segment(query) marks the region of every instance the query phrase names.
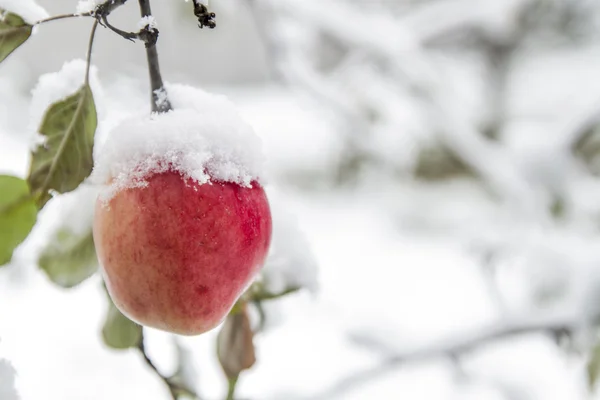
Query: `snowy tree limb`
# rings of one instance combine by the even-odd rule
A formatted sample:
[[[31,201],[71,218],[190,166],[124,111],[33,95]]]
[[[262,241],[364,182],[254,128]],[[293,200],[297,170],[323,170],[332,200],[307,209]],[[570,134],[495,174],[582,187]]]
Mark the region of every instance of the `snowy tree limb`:
[[[146,351],[143,336],[138,345],[138,349],[143,358],[145,362],[151,369],[163,382],[167,386],[172,399],[173,400],[178,400],[180,396],[185,396],[194,400],[200,400],[200,398],[194,391],[175,382],[173,378],[167,377],[162,374],[148,355]]]
[[[527,334],[543,334],[557,338],[570,335],[589,326],[600,319],[600,314],[589,320],[581,315],[570,313],[556,313],[545,315],[508,319],[503,322],[492,323],[477,330],[441,340],[437,342],[424,345],[402,351],[397,351],[379,339],[361,333],[352,335],[351,340],[357,344],[375,351],[383,355],[382,361],[378,364],[353,373],[341,379],[326,390],[310,398],[312,399],[330,399],[341,394],[346,393],[377,378],[391,369],[410,363],[427,361],[432,359],[448,357],[454,359],[479,349],[484,346],[496,341]]]
[[[106,0],[105,2],[98,5],[90,14],[95,17],[107,16],[111,14],[117,8],[124,5],[128,0]]]
[[[152,111],[162,113],[166,112],[172,109],[172,107],[167,97],[160,69],[158,54],[156,46],[156,41],[152,42],[146,42],[146,51],[150,76],[152,105]],[[142,17],[151,17],[152,15],[150,0],[139,0],[139,4]],[[158,32],[155,28],[156,33],[158,34]]]
[[[328,14],[319,9],[324,5],[298,0],[284,2],[267,1],[270,7],[284,15],[297,19],[313,28],[335,38],[349,48],[368,55],[384,64],[390,75],[391,91],[415,90],[428,105],[433,118],[438,121],[440,141],[484,180],[494,192],[507,199],[525,214],[536,216],[544,212],[539,202],[541,198],[539,192],[516,166],[512,155],[507,147],[487,140],[484,134],[456,112],[456,95],[446,83],[426,50],[424,41],[432,38],[430,30],[423,37],[401,19],[373,14],[340,3],[327,3]],[[323,97],[336,100],[341,109],[348,109],[348,93],[337,94],[328,91]],[[516,18],[516,10],[522,10],[526,2],[520,0],[503,12]],[[474,24],[482,16],[476,13],[469,22]],[[288,62],[282,70],[293,68],[295,63]],[[455,24],[450,24],[443,29],[455,29]],[[311,71],[313,78],[320,73],[315,69]],[[291,78],[290,74],[284,72],[284,78]],[[304,77],[308,76],[305,65]],[[382,36],[391,40],[381,40]],[[323,85],[326,89],[332,85]]]

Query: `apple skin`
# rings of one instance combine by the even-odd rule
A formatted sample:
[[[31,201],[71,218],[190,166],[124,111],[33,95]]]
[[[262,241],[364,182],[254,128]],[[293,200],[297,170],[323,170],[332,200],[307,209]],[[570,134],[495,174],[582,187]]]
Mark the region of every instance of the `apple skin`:
[[[95,211],[93,233],[101,270],[109,293],[118,309],[125,315],[139,324],[182,335],[198,335],[214,328],[223,321],[239,297],[247,288],[264,263],[270,244],[272,229],[270,208],[264,189],[254,181],[251,188],[228,182],[212,182],[200,184],[193,180],[184,178],[177,172],[171,171],[150,176],[146,187],[121,190],[108,203],[98,198]]]

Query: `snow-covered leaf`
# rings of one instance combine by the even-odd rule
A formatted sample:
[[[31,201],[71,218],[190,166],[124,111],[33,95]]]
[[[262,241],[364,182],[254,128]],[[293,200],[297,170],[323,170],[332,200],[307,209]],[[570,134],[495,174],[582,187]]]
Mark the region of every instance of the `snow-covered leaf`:
[[[16,14],[12,13],[0,8],[0,62],[7,58],[10,54],[27,40],[31,35],[33,27],[32,25],[26,23],[23,18]]]
[[[39,201],[41,207],[51,198],[48,191],[53,190],[59,193],[69,192],[77,188],[83,180],[90,175],[93,165],[93,154],[94,136],[97,125],[97,114],[92,92],[90,86],[86,84],[71,96],[50,106],[46,113],[38,133],[43,135],[44,142],[37,147],[33,153],[30,175],[28,181],[33,191],[42,191]]]
[[[39,259],[39,265],[53,282],[60,286],[67,288],[73,287],[84,281],[95,273],[98,265],[92,232],[91,230],[83,235],[79,235],[66,230],[60,230],[47,248],[44,250]]]
[[[10,176],[0,176],[0,266],[11,260],[14,249],[26,238],[36,222],[37,214],[37,208],[34,201],[31,196],[27,183],[22,179]]]

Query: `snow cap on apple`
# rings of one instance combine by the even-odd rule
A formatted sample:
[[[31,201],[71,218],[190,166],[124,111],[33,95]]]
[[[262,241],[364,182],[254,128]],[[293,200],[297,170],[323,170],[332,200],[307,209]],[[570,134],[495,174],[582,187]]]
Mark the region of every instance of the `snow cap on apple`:
[[[184,335],[200,334],[217,326],[226,316],[239,297],[250,284],[264,263],[270,245],[272,225],[270,207],[261,183],[262,156],[260,140],[238,114],[235,107],[225,97],[210,94],[188,86],[169,85],[167,91],[174,110],[163,114],[143,115],[125,120],[114,128],[96,155],[93,180],[106,185],[98,198],[94,220],[94,238],[103,276],[112,299],[121,312],[140,324]]]

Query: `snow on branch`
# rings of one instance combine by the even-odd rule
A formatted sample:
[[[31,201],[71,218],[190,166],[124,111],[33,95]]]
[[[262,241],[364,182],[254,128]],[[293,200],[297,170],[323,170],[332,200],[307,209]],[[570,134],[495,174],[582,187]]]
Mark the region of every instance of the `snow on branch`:
[[[394,364],[425,360],[440,357],[464,355],[494,341],[501,340],[515,336],[526,334],[546,334],[556,337],[571,334],[590,326],[590,322],[582,316],[564,312],[562,313],[553,313],[546,315],[532,315],[524,317],[509,319],[480,327],[472,332],[466,333],[443,339],[437,342],[401,351],[394,350],[378,339],[363,333],[355,333],[351,335],[352,341],[364,347],[379,351],[386,355],[385,362],[389,364]]]
[[[269,2],[269,6],[280,12],[301,20],[305,23],[341,40],[352,47],[357,47],[386,56],[412,50],[418,46],[418,42],[408,30],[391,18],[386,18],[380,14],[358,13],[359,8],[349,6],[341,2],[315,2],[299,0],[292,0],[286,1],[274,0]]]
[[[336,398],[379,377],[391,369],[408,363],[428,361],[432,359],[445,357],[454,359],[480,349],[484,346],[496,341],[527,334],[542,334],[557,338],[566,335],[570,335],[588,327],[600,319],[600,314],[589,318],[578,313],[568,312],[557,312],[543,315],[531,315],[520,317],[515,317],[489,324],[471,332],[443,339],[433,343],[406,349],[401,351],[380,339],[361,332],[352,334],[350,339],[358,345],[382,354],[383,358],[378,364],[362,369],[342,378],[325,390],[314,396],[310,399],[327,399]]]
[[[339,2],[323,4],[298,0],[283,2],[270,1],[269,5],[276,11],[333,37],[348,47],[355,53],[366,54],[382,62],[388,72],[381,75],[381,79],[386,79],[388,89],[393,92],[413,90],[421,96],[436,124],[440,140],[479,175],[494,191],[527,213],[544,208],[539,205],[544,199],[515,163],[514,157],[506,146],[488,141],[482,133],[461,115],[452,84],[448,83],[424,45],[435,33],[430,31],[421,34],[408,24],[410,17],[399,18],[389,14],[373,13]],[[300,61],[302,53],[289,58],[289,54],[282,72],[285,78],[301,85],[308,83],[312,92],[321,94],[318,98],[337,103],[337,109],[346,113],[356,107],[349,99],[348,93],[333,86],[327,78],[319,79],[320,72],[309,63]],[[499,14],[506,20],[516,19],[517,13],[530,0],[515,0],[506,3]],[[468,24],[485,24],[490,13],[474,12],[468,14]],[[442,24],[441,33],[465,22],[461,20],[450,24]],[[450,3],[462,7],[473,3],[469,1]],[[435,15],[434,10],[422,11],[427,15]],[[364,86],[363,91],[373,90],[371,86]]]
[[[501,1],[491,0],[448,0],[440,2],[431,2],[420,4],[412,8],[408,14],[401,18],[402,23],[408,27],[423,44],[457,31],[474,28],[485,32],[499,39],[507,38],[514,32],[519,20],[519,15],[533,0],[505,0]]]

